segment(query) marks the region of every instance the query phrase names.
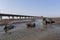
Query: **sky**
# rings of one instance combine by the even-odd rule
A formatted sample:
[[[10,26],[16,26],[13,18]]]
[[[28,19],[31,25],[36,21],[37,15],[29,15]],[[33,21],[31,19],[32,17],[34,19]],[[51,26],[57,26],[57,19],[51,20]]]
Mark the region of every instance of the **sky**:
[[[36,16],[40,16],[53,17],[60,17],[60,0],[0,0],[0,13],[11,14],[24,15],[29,15]]]

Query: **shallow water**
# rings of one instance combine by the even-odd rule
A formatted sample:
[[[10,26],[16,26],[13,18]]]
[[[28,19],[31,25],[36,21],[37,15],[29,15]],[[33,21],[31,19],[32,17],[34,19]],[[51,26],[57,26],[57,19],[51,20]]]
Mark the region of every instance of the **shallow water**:
[[[26,23],[16,24],[15,23],[16,27],[13,29],[9,31],[13,32],[10,34],[5,34],[3,29],[4,27],[5,26],[0,26],[0,39],[3,40],[60,40],[59,37],[60,39],[60,25],[58,24],[53,24],[47,25],[47,29],[42,31],[41,32],[41,28],[43,28],[45,27],[41,25],[41,20],[37,20],[39,21],[35,20],[36,26],[35,28],[28,28],[27,30],[26,26],[27,28]],[[4,34],[1,34],[2,33]]]
[[[26,27],[26,23],[18,23],[13,25],[17,26],[13,29],[11,30],[15,30],[13,31],[20,29],[24,30],[25,28],[26,30],[27,25]],[[35,22],[33,23],[36,23],[36,28],[35,26],[36,29],[43,28],[44,28],[42,24],[41,25],[42,21],[43,20],[38,19],[33,21]],[[49,24],[51,25],[47,25],[47,29],[49,29],[53,28],[60,27],[60,25],[58,24]],[[0,26],[0,33],[3,33],[5,31],[3,30],[4,26]],[[28,20],[23,21],[25,20],[22,21],[26,22]],[[20,21],[15,21],[18,22]],[[22,22],[21,20],[20,22]],[[29,21],[30,21],[30,20],[29,19]]]

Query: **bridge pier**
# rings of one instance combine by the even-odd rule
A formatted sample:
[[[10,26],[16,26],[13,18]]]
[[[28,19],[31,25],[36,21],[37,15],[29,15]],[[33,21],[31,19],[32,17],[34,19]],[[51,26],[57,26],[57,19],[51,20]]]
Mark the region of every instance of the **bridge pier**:
[[[30,18],[33,19],[33,17]]]
[[[2,16],[0,16],[0,20],[2,20]]]
[[[31,17],[32,20],[34,17]]]
[[[14,16],[12,16],[12,19],[14,19]]]
[[[26,17],[23,18],[28,19]]]
[[[21,17],[18,18],[21,19]]]
[[[21,18],[22,20],[22,17]]]
[[[18,20],[18,17],[17,18]]]
[[[10,16],[8,16],[9,18],[10,20]]]

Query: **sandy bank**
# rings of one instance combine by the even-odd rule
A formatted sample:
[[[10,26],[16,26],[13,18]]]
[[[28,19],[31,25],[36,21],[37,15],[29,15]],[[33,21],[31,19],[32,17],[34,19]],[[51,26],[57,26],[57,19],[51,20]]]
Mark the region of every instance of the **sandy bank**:
[[[10,33],[11,31],[11,34],[7,33],[8,34],[4,33],[0,33],[0,40],[60,40],[59,37],[60,39],[60,30],[59,32],[60,28],[60,27],[58,27],[52,28],[52,27],[47,29],[43,31],[41,31],[41,28],[29,28],[27,29],[25,24],[14,24],[19,28],[13,29],[16,31],[12,31],[11,29]]]
[[[57,30],[60,30],[59,28],[48,30],[46,30],[42,32],[41,33],[40,29],[32,28],[28,29],[23,30],[21,29],[14,31],[13,30],[11,34],[6,33],[8,34],[5,33],[1,34],[0,35],[0,39],[3,40],[56,40],[56,39],[58,36],[59,31]],[[57,32],[57,33],[56,34],[56,32]],[[59,33],[59,35],[60,35],[60,34]]]

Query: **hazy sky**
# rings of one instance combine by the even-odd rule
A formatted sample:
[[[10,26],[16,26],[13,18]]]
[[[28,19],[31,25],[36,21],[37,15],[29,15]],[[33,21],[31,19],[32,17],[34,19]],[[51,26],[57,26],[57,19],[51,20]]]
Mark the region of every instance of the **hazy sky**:
[[[9,14],[7,13],[14,14],[27,15],[33,15],[40,16],[44,16],[51,17],[49,16],[53,17],[57,16],[55,17],[60,17],[60,0],[0,0],[0,11],[1,13],[5,13]]]

